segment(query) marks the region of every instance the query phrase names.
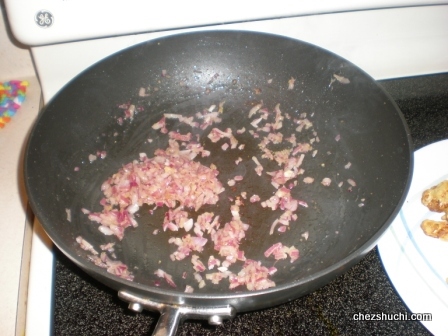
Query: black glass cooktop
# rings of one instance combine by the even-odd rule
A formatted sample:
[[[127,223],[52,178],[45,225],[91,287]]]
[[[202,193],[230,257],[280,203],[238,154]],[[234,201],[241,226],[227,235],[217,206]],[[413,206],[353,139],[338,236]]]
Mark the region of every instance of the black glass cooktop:
[[[347,272],[322,288],[308,295],[276,307],[249,313],[239,314],[233,319],[218,327],[208,326],[206,322],[198,321],[185,321],[178,329],[179,335],[354,335],[431,335],[422,325],[415,321],[359,321],[352,318],[356,313],[382,313],[389,314],[409,312],[407,308],[394,289],[383,268],[376,247],[359,263]],[[55,335],[151,335],[159,315],[151,312],[135,313],[128,310],[127,304],[119,299],[114,291],[99,283],[84,273],[67,259],[62,253],[56,251],[56,264],[53,326]],[[438,74],[425,76],[383,81],[379,81],[400,107],[408,123],[415,150],[436,141],[448,138],[448,74]]]

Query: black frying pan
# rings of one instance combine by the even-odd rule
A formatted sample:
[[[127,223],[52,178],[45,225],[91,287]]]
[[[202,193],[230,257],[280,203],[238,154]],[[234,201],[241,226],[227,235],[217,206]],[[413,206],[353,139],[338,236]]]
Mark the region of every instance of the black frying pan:
[[[175,333],[179,321],[185,318],[205,318],[216,324],[238,312],[260,309],[282,303],[315,290],[350,268],[370,250],[395,216],[408,189],[412,170],[412,154],[409,134],[403,116],[393,101],[373,79],[348,61],[315,46],[288,38],[251,32],[221,31],[183,34],[146,42],[113,55],[89,68],[66,86],[43,110],[31,134],[26,153],[25,169],[26,185],[32,208],[51,239],[70,259],[93,277],[118,291],[134,310],[151,309],[162,313],[157,332]],[[123,165],[136,159],[142,151],[151,156],[157,148],[167,148],[168,137],[151,127],[166,113],[190,115],[225,100],[222,123],[211,127],[254,129],[247,116],[250,109],[259,102],[272,111],[278,102],[285,117],[281,131],[286,135],[295,133],[299,142],[317,136],[319,141],[312,145],[318,151],[314,158],[308,152],[302,166],[306,173],[296,178],[298,185],[290,190],[293,197],[307,202],[308,207],[299,207],[296,212],[298,219],[290,223],[287,232],[269,234],[270,225],[281,213],[248,203],[241,210],[242,219],[250,225],[241,244],[247,258],[258,260],[268,267],[275,265],[278,271],[271,277],[276,287],[251,292],[243,286],[230,290],[228,280],[199,289],[193,280],[189,258],[173,263],[168,257],[177,247],[167,243],[168,237],[182,233],[162,232],[154,236],[153,231],[161,226],[166,208],[160,208],[151,215],[144,207],[139,210],[138,228],[127,228],[122,242],[112,236],[104,236],[80,209],[101,211],[101,184]],[[276,191],[266,174],[259,177],[254,171],[252,156],[261,157],[257,140],[247,132],[236,137],[247,146],[242,150],[221,150],[221,142],[211,143],[207,137],[209,129],[195,131],[204,147],[211,151],[212,156],[194,159],[205,165],[215,164],[220,172],[218,177],[227,190],[220,195],[219,204],[205,207],[220,214],[225,223],[231,203],[242,191],[258,194],[265,201]],[[115,251],[117,258],[129,266],[135,277],[133,282],[119,278],[94,265],[88,258],[90,252],[81,249],[74,239],[80,235],[98,250],[101,244],[116,242]],[[293,245],[300,250],[300,258],[293,263],[264,257],[265,250],[278,241],[288,246]],[[304,112],[314,125],[308,130],[296,133],[294,121]],[[153,273],[160,267],[172,275],[177,287],[173,288]],[[123,104],[133,104],[138,108],[132,119],[119,120],[124,114]],[[244,175],[244,180],[231,189],[226,182],[235,175]],[[188,131],[185,125],[170,120],[169,128],[184,133]],[[89,155],[105,150],[108,156],[90,163]],[[278,170],[276,163],[261,159],[266,171]],[[305,175],[314,176],[315,183],[305,185],[302,180]],[[320,182],[325,177],[331,178],[332,184],[325,188]],[[194,293],[183,293],[187,283],[195,287]],[[203,259],[214,252],[212,246],[206,246]],[[146,88],[147,96],[139,96],[139,88]],[[294,88],[288,88],[288,80],[295,78]],[[234,161],[241,156],[244,162],[237,166]],[[349,178],[357,183],[354,187],[346,183]],[[351,167],[343,168],[350,161]]]

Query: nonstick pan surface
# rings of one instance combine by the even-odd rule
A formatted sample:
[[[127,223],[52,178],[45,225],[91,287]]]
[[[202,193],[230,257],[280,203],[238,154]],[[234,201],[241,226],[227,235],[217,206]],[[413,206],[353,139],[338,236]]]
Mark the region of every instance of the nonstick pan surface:
[[[396,215],[408,190],[412,168],[412,151],[409,133],[402,114],[386,92],[369,76],[350,62],[321,48],[294,39],[259,33],[235,31],[215,31],[176,35],[146,42],[113,55],[87,69],[62,89],[40,114],[29,140],[24,168],[29,201],[37,217],[56,246],[81,268],[110,287],[170,305],[207,306],[231,305],[237,312],[259,309],[281,303],[317,289],[348,269],[368,252]],[[220,215],[223,224],[231,219],[228,209],[242,192],[259,195],[262,201],[271,198],[276,190],[267,174],[257,175],[252,156],[260,158],[266,172],[280,169],[278,164],[262,158],[258,144],[265,135],[250,123],[256,118],[248,118],[249,109],[260,103],[272,113],[278,103],[284,117],[282,131],[285,137],[295,134],[298,143],[313,141],[313,150],[306,154],[301,168],[305,171],[287,184],[293,197],[305,202],[309,207],[300,206],[285,233],[268,233],[272,223],[281,213],[244,200],[245,205],[240,207],[242,220],[250,226],[240,246],[247,258],[259,261],[267,267],[275,266],[277,271],[271,278],[277,286],[259,291],[250,291],[242,287],[231,289],[227,280],[200,288],[193,279],[190,258],[173,262],[169,256],[177,247],[167,241],[171,235],[181,237],[185,232],[162,232],[161,227],[167,208],[160,207],[150,214],[150,207],[141,207],[136,218],[139,224],[137,228],[127,228],[121,241],[98,231],[98,224],[91,222],[81,210],[101,211],[101,184],[124,165],[137,159],[142,151],[151,157],[156,149],[168,147],[168,136],[151,127],[167,113],[191,116],[225,100],[221,123],[193,132],[211,156],[194,158],[205,166],[216,165],[219,171],[218,178],[226,189],[220,196],[217,205],[207,205],[203,209]],[[89,259],[90,252],[81,249],[76,240],[80,235],[99,251],[102,244],[113,242],[117,259],[129,266],[135,281],[124,280],[93,264]],[[222,142],[212,143],[207,136],[213,126],[223,130],[231,128],[243,149],[221,149]],[[277,241],[300,250],[300,258],[292,263],[287,259],[278,261],[264,256],[266,250]],[[160,268],[172,275],[177,287],[173,288],[153,273]],[[169,129],[181,133],[192,131],[185,124],[169,120]],[[297,120],[305,117],[313,123],[308,130],[296,131]],[[218,255],[208,244],[199,256],[205,263],[210,254]],[[239,174],[245,178],[231,188],[227,182]],[[90,162],[89,156],[105,151],[107,157]],[[137,107],[131,116],[125,112],[131,104]],[[305,176],[314,177],[313,184],[302,183]],[[196,288],[193,293],[184,293],[187,284]],[[331,186],[322,186],[321,180],[331,178]],[[247,131],[241,134],[234,133],[243,127]],[[244,160],[239,165],[234,162],[240,157]],[[295,79],[293,87],[288,87],[291,79]],[[258,139],[249,130],[259,133]]]

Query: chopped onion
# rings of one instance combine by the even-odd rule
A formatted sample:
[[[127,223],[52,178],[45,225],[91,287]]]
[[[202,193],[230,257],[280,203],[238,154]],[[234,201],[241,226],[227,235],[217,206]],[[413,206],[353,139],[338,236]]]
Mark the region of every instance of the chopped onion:
[[[193,265],[193,269],[197,272],[202,272],[206,270],[206,268],[202,262],[200,261],[198,256],[196,255],[192,255],[191,260],[191,261]]]
[[[310,177],[305,177],[303,180],[304,183],[309,184],[313,183],[314,182],[314,178]]]
[[[192,218],[188,219],[183,225],[186,232],[187,230],[187,232],[191,230],[193,226],[193,219]]]
[[[146,97],[150,95],[146,93],[146,89],[142,87],[139,89],[139,96],[142,97]]]
[[[257,104],[250,109],[248,117],[250,118],[256,113],[259,111],[263,104],[262,103],[258,103],[260,104]]]
[[[325,178],[321,181],[322,186],[323,185],[326,186],[330,186],[331,182],[331,179],[327,177]]]
[[[288,90],[293,90],[294,88],[295,78],[291,77],[288,82]]]
[[[132,204],[127,207],[127,211],[131,214],[132,214],[136,213],[139,209],[139,205],[137,204]]]
[[[344,84],[349,84],[350,82],[350,80],[349,79],[339,75],[333,74],[333,76],[339,83]]]
[[[140,161],[135,161],[126,165],[104,183],[102,187],[106,202],[104,209],[101,213],[90,213],[88,218],[113,230],[119,239],[123,238],[124,229],[130,226],[138,226],[133,216],[134,210],[145,203],[149,205],[154,204],[158,206],[165,205],[173,209],[178,201],[184,206],[193,208],[197,210],[205,204],[215,204],[218,200],[218,194],[224,190],[221,184],[216,178],[219,172],[215,169],[208,168],[184,156],[180,151],[176,142],[171,140],[170,147],[165,151],[157,149],[155,158],[148,159],[145,154],[140,156]],[[167,220],[164,224],[164,229],[176,230],[180,224]],[[128,207],[128,211],[121,210]]]
[[[347,179],[347,181],[351,186],[355,187],[356,186],[356,182],[352,179]]]
[[[98,255],[98,253],[89,242],[84,239],[83,237],[79,236],[76,239],[76,240],[82,249],[83,249],[90,252],[95,255]]]
[[[208,268],[209,270],[213,269],[216,265],[217,266],[219,267],[221,263],[219,259],[216,259],[212,254],[209,258],[208,263]]]
[[[97,156],[93,154],[90,154],[88,157],[90,163],[94,162],[97,158]]]
[[[284,226],[280,226],[277,230],[277,231],[282,233],[286,232],[287,228],[287,226],[283,225]]]
[[[242,285],[246,285],[246,288],[251,291],[256,290],[261,290],[276,286],[272,280],[268,279],[269,276],[272,271],[272,268],[271,270],[261,265],[261,262],[247,259],[241,271],[237,274],[231,274],[229,277],[230,284],[229,288],[232,289]]]
[[[67,208],[65,209],[66,213],[66,215],[67,217],[66,216],[67,221],[71,222],[72,219],[71,210]]]
[[[154,274],[161,278],[164,278],[168,284],[172,287],[176,288],[177,287],[172,278],[172,276],[161,269],[159,269],[155,271]]]
[[[256,166],[255,170],[258,175],[261,176],[263,169],[263,167],[255,156],[254,157],[253,155],[252,160],[255,162]]]
[[[252,124],[251,125],[255,128],[257,128],[259,123],[263,120],[262,119],[261,117],[257,119],[256,119],[250,123]]]
[[[218,179],[219,169],[207,159],[209,168],[194,160],[198,157],[206,158],[212,154],[207,147],[211,143],[218,143],[222,150],[235,149],[243,150],[245,146],[233,134],[243,135],[241,139],[252,136],[258,143],[259,152],[250,158],[238,158],[234,161],[237,166],[234,172],[228,171],[223,179],[231,187],[246,177],[246,164],[252,160],[255,164],[255,173],[262,177],[265,166],[268,171],[264,173],[270,178],[272,192],[259,204],[267,210],[278,211],[278,217],[272,222],[269,232],[280,237],[298,218],[297,207],[308,208],[308,203],[292,196],[297,194],[293,192],[305,172],[303,163],[306,157],[315,157],[318,152],[316,148],[320,141],[312,123],[313,112],[309,113],[296,111],[282,112],[278,103],[272,109],[263,106],[263,100],[250,107],[248,115],[252,127],[246,135],[246,128],[218,128],[216,124],[221,123],[224,110],[224,101],[220,101],[217,110],[217,104],[212,104],[190,116],[174,113],[165,113],[161,119],[152,125],[151,132],[160,131],[169,143],[165,150],[157,149],[150,159],[144,152],[140,154],[138,159],[126,164],[101,185],[104,196],[100,203],[103,208],[102,212],[91,212],[86,209],[81,210],[90,220],[99,224],[98,228],[104,235],[114,235],[121,240],[127,227],[137,227],[138,212],[144,204],[151,206],[150,215],[163,206],[165,213],[160,228],[154,230],[153,235],[158,234],[159,230],[171,231],[168,243],[173,245],[175,251],[168,255],[173,262],[189,257],[194,271],[194,277],[200,289],[206,285],[205,280],[217,284],[224,279],[228,280],[230,289],[244,285],[248,290],[257,290],[275,287],[275,282],[269,278],[278,270],[274,267],[264,267],[261,262],[246,257],[241,245],[250,226],[245,222],[245,213],[240,214],[240,207],[247,206],[258,207],[258,204],[244,204],[250,190],[239,190],[243,183],[236,188],[228,188],[229,194],[224,197],[232,202],[230,209],[231,219],[220,222],[220,217],[211,212],[197,213],[202,207],[217,204],[224,187]],[[279,242],[265,250],[265,257],[294,262],[299,258],[299,251],[293,246],[288,247]],[[106,257],[97,253],[90,257],[93,262],[123,277],[134,278],[121,263],[112,264]],[[142,108],[128,103],[119,106],[125,110],[125,119],[132,119]],[[171,276],[160,268],[154,273],[173,287],[177,287]],[[207,244],[213,244],[206,249],[214,250],[216,255],[201,255]],[[347,85],[349,80],[341,76],[334,75],[334,80]],[[84,249],[96,252],[90,244],[79,239]],[[260,202],[260,197],[254,193],[249,199],[250,203]],[[288,82],[288,90],[293,90],[296,79],[291,77]],[[305,184],[314,183],[314,177],[306,176],[302,179]],[[96,156],[88,159],[104,158],[107,153],[98,151]],[[331,186],[331,179],[327,177],[320,182],[325,186]],[[144,88],[140,88],[139,97],[145,97],[149,95]],[[282,130],[285,117],[287,123],[292,125],[292,133],[289,127]],[[192,293],[194,288],[186,284],[185,293]],[[353,179],[346,180],[352,187],[357,186]],[[308,231],[300,235],[307,241]],[[180,129],[168,129],[173,123]],[[207,270],[217,270],[213,273],[203,274]],[[113,254],[113,245],[106,250]],[[206,265],[199,258],[208,258]],[[187,279],[187,272],[183,271],[183,279]],[[169,77],[164,69],[161,76]],[[346,170],[351,166],[350,162],[345,165]],[[334,140],[340,141],[340,134]],[[309,134],[308,140],[303,138]],[[218,73],[212,79],[217,79]],[[123,118],[117,122],[123,123]]]
[[[268,257],[272,255],[274,256],[275,260],[286,259],[289,255],[291,263],[298,259],[299,257],[299,252],[294,246],[288,247],[279,242],[274,244],[264,252],[265,257]]]

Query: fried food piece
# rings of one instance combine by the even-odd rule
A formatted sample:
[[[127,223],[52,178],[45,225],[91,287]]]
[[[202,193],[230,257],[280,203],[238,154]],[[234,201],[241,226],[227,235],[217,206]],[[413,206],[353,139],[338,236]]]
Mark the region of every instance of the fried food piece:
[[[423,192],[421,202],[426,206],[427,206],[430,211],[439,212],[444,212],[445,214],[442,219],[446,219],[446,215],[448,214],[448,180],[446,180],[433,187]]]
[[[424,233],[428,236],[441,239],[445,241],[448,241],[448,222],[446,221],[439,221],[431,220],[427,219],[422,222],[421,227]]]

